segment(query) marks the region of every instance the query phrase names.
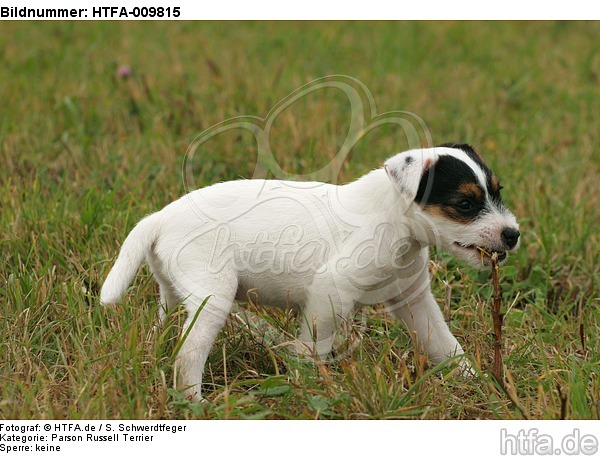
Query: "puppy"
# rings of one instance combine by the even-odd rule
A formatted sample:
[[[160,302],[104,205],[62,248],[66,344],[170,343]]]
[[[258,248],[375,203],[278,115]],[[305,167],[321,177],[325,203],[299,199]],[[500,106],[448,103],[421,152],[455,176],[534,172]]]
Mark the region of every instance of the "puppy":
[[[240,180],[216,184],[190,193],[139,222],[125,240],[120,253],[102,288],[101,301],[104,305],[117,303],[124,295],[142,261],[146,259],[160,288],[162,313],[182,301],[188,311],[182,334],[187,334],[176,360],[177,383],[195,399],[200,401],[203,369],[210,350],[236,299],[244,300],[250,290],[261,304],[299,309],[302,320],[297,347],[298,351],[323,359],[331,352],[336,328],[362,306],[384,303],[389,312],[405,323],[434,364],[463,353],[462,347],[451,333],[431,292],[428,267],[430,246],[443,247],[475,268],[489,266],[494,251],[502,262],[507,258],[507,251],[517,248],[520,234],[515,217],[502,203],[499,182],[472,147],[464,144],[447,144],[434,148],[410,150],[388,158],[383,168],[374,170],[351,183],[339,186],[317,182],[294,182],[275,180]]]

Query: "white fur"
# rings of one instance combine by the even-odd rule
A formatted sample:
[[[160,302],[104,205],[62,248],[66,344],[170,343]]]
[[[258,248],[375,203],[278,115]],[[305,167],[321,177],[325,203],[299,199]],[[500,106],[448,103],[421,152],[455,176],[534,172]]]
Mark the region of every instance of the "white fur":
[[[450,332],[430,291],[428,268],[428,245],[443,245],[470,261],[470,255],[452,246],[456,243],[486,245],[500,242],[493,236],[500,236],[494,226],[483,236],[481,226],[471,230],[427,215],[413,201],[426,160],[417,161],[409,170],[402,164],[408,155],[435,161],[441,153],[453,154],[477,170],[477,165],[464,154],[454,149],[439,148],[405,152],[387,160],[385,168],[375,170],[347,185],[338,186],[316,182],[294,182],[270,180],[242,180],[222,183],[192,192],[141,221],[125,240],[121,252],[102,289],[102,304],[114,304],[121,299],[141,262],[145,257],[160,287],[162,307],[167,308],[182,300],[189,315],[183,331],[188,333],[177,358],[178,384],[199,401],[204,365],[215,339],[231,309],[234,299],[244,299],[250,289],[257,303],[302,309],[302,317],[299,350],[323,359],[331,352],[336,327],[361,306],[384,302],[392,314],[404,321],[435,363],[464,352]],[[512,213],[491,215],[495,224],[515,225]],[[189,327],[207,297],[194,325]],[[401,184],[393,176],[402,176]]]

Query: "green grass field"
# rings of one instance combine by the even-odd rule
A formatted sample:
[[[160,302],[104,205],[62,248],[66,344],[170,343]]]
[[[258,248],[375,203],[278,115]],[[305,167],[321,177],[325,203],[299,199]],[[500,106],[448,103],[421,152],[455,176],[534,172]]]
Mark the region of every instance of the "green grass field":
[[[600,194],[600,23],[217,23],[65,23],[2,23],[0,57],[0,418],[142,419],[217,418],[392,418],[468,419],[479,418],[600,419],[600,306],[598,301]],[[261,325],[245,325],[239,316],[231,317],[213,350],[205,376],[207,405],[192,404],[172,387],[172,365],[182,311],[173,312],[166,327],[157,326],[157,290],[146,267],[141,269],[126,300],[118,308],[100,308],[98,291],[127,233],[143,215],[157,210],[183,193],[182,165],[186,149],[198,133],[223,120],[240,115],[265,116],[277,102],[308,81],[331,74],[349,75],[362,81],[372,92],[379,112],[404,109],[423,118],[435,144],[451,141],[473,143],[502,180],[504,200],[522,223],[522,247],[501,270],[504,311],[506,390],[488,376],[464,380],[448,367],[432,370],[400,325],[373,309],[360,313],[363,330],[353,335],[359,344],[349,357],[325,366],[298,361],[266,342]],[[336,155],[348,127],[348,101],[334,91],[320,91],[302,99],[276,119],[270,141],[282,169],[305,175],[323,167]],[[440,252],[432,266],[434,290],[454,332],[482,373],[489,372],[492,356],[491,273],[476,271]],[[193,171],[197,186],[254,175],[257,157],[256,146],[248,135],[233,132],[212,140],[196,157]],[[338,181],[349,182],[406,147],[406,139],[391,127],[363,137],[342,169]],[[254,310],[277,328],[292,332],[294,323],[283,311]],[[134,75],[126,80],[115,75],[121,65],[130,65]]]

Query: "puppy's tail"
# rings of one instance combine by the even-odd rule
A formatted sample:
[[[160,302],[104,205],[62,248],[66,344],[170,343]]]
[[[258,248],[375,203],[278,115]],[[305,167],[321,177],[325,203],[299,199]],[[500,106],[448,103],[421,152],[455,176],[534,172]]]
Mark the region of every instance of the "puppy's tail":
[[[141,220],[128,235],[123,244],[118,257],[112,269],[109,273],[102,288],[100,299],[102,305],[113,305],[119,302],[123,298],[139,267],[159,235],[159,225],[156,221],[157,214],[153,214]]]

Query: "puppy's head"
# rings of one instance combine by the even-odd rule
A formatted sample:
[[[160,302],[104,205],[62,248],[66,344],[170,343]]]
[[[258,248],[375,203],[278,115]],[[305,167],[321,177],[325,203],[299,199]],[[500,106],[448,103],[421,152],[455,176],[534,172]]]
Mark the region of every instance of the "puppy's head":
[[[517,249],[519,242],[519,227],[513,214],[504,206],[500,194],[502,187],[498,179],[485,164],[479,155],[471,146],[464,144],[445,144],[436,148],[411,150],[392,157],[385,162],[385,169],[395,186],[407,203],[416,205],[421,216],[425,218],[428,225],[434,226],[436,231],[435,239],[445,248],[474,267],[488,266],[491,261],[491,254],[496,251],[501,262],[507,258],[507,251]]]

